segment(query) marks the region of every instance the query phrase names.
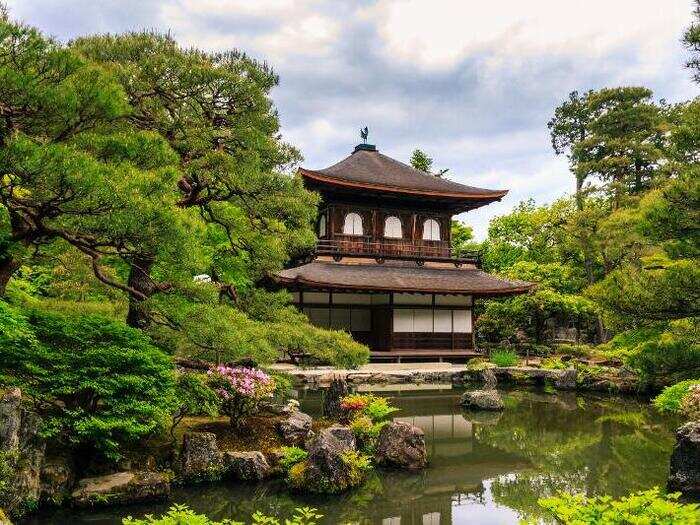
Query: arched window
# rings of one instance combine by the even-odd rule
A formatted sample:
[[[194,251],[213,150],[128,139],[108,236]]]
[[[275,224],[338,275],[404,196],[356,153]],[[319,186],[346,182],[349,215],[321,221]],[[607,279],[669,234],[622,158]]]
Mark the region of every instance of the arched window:
[[[325,237],[327,232],[326,231],[327,227],[326,222],[326,218],[325,214],[322,214],[319,219],[318,232],[319,237]]]
[[[437,241],[441,240],[440,235],[440,228],[439,224],[436,220],[432,219],[426,219],[423,224],[423,240]]]
[[[361,216],[357,213],[351,212],[346,215],[345,218],[343,230],[343,234],[348,235],[363,235],[363,231],[362,220]]]
[[[399,218],[395,216],[391,216],[386,218],[385,222],[384,237],[391,238],[402,238],[402,226],[401,222]]]

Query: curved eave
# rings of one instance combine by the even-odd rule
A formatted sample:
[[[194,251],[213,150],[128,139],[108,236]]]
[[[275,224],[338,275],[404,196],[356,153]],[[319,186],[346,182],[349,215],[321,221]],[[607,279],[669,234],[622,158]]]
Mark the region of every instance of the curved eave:
[[[299,277],[293,278],[286,278],[275,274],[272,279],[279,284],[288,285],[302,285],[318,289],[335,289],[363,291],[421,293],[462,294],[476,296],[490,296],[517,295],[529,292],[535,285],[531,283],[525,285],[503,289],[457,289],[453,288],[447,289],[411,287],[404,287],[373,285],[359,285],[345,284],[341,285],[316,281],[306,278]]]
[[[299,168],[299,172],[302,176],[315,181],[320,182],[334,186],[352,189],[357,189],[417,196],[425,196],[449,199],[461,201],[466,201],[471,200],[486,203],[498,201],[504,197],[508,192],[508,190],[492,190],[487,193],[465,192],[454,192],[407,188],[382,184],[375,184],[363,182],[350,181],[328,176],[316,171],[310,170],[303,168]]]

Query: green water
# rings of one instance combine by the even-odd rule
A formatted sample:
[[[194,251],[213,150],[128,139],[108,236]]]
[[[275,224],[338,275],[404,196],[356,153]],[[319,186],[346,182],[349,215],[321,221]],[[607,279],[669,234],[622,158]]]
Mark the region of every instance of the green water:
[[[408,421],[424,429],[430,458],[430,467],[419,474],[380,472],[358,490],[346,495],[320,498],[289,494],[278,481],[248,487],[231,483],[174,489],[171,501],[185,504],[216,519],[231,518],[245,521],[255,509],[285,517],[296,506],[315,506],[325,516],[321,524],[342,523],[392,525],[513,524],[524,518],[540,518],[537,498],[562,490],[619,496],[632,491],[665,485],[668,473],[668,463],[673,444],[673,430],[678,422],[661,417],[644,400],[568,393],[552,395],[539,391],[504,391],[506,410],[502,413],[466,413],[457,404],[459,391],[446,387],[442,389],[385,392],[401,410],[396,419]],[[134,516],[165,511],[167,504],[81,512],[63,511],[37,517],[27,522],[33,524],[117,524],[126,513]],[[321,405],[321,393],[304,392],[300,394],[302,409],[317,416]]]

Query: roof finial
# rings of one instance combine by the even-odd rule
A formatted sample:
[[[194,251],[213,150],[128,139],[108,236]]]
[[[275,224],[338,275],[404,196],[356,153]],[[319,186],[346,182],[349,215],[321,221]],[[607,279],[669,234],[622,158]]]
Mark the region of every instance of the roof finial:
[[[365,127],[360,129],[360,135],[363,141],[363,145],[367,143],[368,133],[368,128],[366,125]]]

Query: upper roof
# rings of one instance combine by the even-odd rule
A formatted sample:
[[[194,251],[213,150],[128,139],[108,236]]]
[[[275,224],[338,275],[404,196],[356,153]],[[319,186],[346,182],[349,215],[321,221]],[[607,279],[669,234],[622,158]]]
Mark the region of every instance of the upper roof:
[[[507,295],[525,293],[533,287],[532,283],[498,278],[476,268],[454,268],[418,266],[414,263],[399,261],[387,261],[383,264],[370,263],[360,264],[351,264],[343,262],[317,260],[301,266],[281,271],[275,275],[275,279],[282,284],[295,285],[318,289],[333,289],[379,291],[438,293],[458,293],[484,296]]]
[[[335,186],[409,195],[422,195],[458,201],[478,202],[480,206],[501,199],[508,190],[492,190],[465,185],[429,174],[380,153],[371,145],[362,144],[357,146],[352,154],[334,165],[320,170],[299,169],[300,174],[307,179]]]

